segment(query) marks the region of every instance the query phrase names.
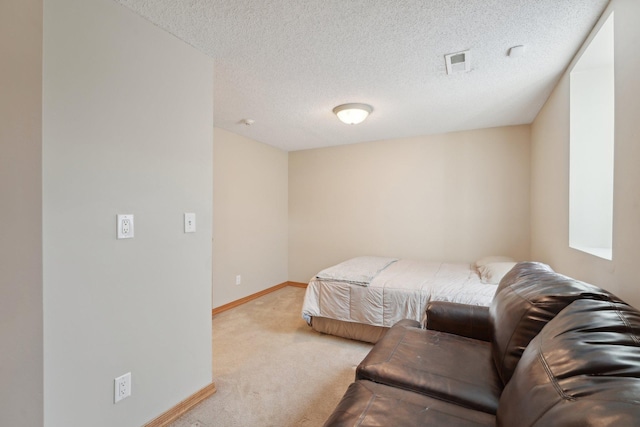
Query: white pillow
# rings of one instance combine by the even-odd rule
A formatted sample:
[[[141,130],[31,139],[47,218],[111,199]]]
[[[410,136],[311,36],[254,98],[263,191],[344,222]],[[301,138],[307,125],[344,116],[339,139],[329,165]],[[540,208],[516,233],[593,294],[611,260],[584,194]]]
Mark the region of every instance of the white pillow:
[[[516,264],[516,262],[506,262],[497,262],[487,263],[478,268],[478,272],[480,276],[482,283],[495,285],[499,284],[501,280]]]
[[[515,262],[515,259],[505,256],[488,256],[481,258],[475,262],[475,268],[480,269],[481,267],[490,263],[501,262]]]

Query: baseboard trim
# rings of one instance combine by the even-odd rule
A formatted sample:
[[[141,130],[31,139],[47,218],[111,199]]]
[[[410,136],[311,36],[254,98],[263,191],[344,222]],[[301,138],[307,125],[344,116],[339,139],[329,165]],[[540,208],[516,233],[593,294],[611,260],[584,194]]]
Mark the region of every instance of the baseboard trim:
[[[207,398],[214,394],[216,391],[215,383],[212,383],[187,398],[142,427],[165,427],[177,419],[182,415],[187,412]]]
[[[287,286],[299,287],[300,288],[307,288],[307,283],[295,282],[287,281],[261,291],[240,299],[231,302],[223,305],[219,307],[212,309],[212,316],[219,314],[223,312],[241,305],[265,295],[283,288]]]
[[[309,283],[287,281],[289,282],[286,282],[288,286],[290,286],[302,288],[307,288]]]

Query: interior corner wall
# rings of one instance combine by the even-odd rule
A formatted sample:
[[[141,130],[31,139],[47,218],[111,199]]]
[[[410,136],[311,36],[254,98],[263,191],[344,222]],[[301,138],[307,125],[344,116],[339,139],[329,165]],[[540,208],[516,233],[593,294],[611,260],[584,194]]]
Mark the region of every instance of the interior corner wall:
[[[569,75],[567,71],[532,125],[532,257],[549,264],[557,271],[606,288],[635,306],[640,308],[640,287],[637,271],[637,262],[640,252],[640,171],[637,164],[640,157],[640,145],[637,140],[640,133],[640,78],[640,56],[628,54],[635,51],[640,41],[640,2],[627,0],[612,0],[596,28],[599,28],[611,11],[615,11],[615,127],[613,261],[608,261],[568,247],[569,237]]]
[[[2,345],[0,352],[0,426],[43,426],[43,319],[42,302],[42,172],[42,0],[0,1],[0,93],[0,189],[2,207],[0,212],[0,338]]]
[[[502,254],[521,259],[529,258],[530,240],[530,127],[522,125],[375,142],[293,152],[289,153],[289,280],[306,282],[319,270],[352,257],[362,255],[380,255],[442,261],[470,262],[482,256]]]
[[[52,0],[44,2],[43,119],[44,386],[44,425],[48,427],[102,427],[143,425],[211,383],[211,268],[213,64],[211,59],[112,0]],[[134,239],[116,240],[116,214],[134,214]],[[130,371],[132,375],[132,395],[114,405],[114,379]],[[197,213],[197,232],[184,234],[183,213]]]
[[[218,307],[287,281],[288,225],[287,209],[288,193],[288,153],[219,128],[214,128],[214,172],[213,279],[213,294],[212,307]],[[240,285],[235,284],[237,275],[242,276]]]

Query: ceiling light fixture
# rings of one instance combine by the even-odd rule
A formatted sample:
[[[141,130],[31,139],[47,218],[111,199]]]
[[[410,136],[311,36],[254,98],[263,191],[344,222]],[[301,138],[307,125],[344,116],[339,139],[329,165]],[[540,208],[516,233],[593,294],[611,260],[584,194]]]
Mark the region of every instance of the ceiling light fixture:
[[[336,106],[333,110],[334,114],[345,124],[358,124],[364,121],[367,117],[373,110],[372,106],[367,104],[357,103],[349,103]]]

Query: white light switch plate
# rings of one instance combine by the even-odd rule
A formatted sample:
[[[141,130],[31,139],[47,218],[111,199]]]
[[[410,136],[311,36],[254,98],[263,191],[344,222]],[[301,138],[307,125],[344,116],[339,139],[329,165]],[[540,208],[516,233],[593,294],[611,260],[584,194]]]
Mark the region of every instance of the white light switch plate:
[[[117,214],[117,239],[125,239],[134,237],[134,214]]]
[[[185,213],[184,216],[184,232],[187,233],[195,232],[196,230],[196,214],[194,213]]]

